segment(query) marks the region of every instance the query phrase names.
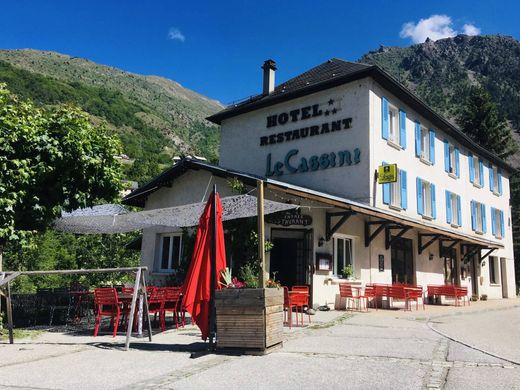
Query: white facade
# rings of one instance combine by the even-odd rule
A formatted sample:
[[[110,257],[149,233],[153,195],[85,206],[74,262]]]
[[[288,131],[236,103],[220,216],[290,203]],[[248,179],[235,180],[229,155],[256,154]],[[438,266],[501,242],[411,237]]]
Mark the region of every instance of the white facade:
[[[490,298],[514,297],[516,292],[514,269],[508,170],[502,168],[500,190],[494,184],[494,192],[490,188],[490,161],[483,157],[483,186],[471,183],[469,156],[474,155],[478,171],[480,154],[470,143],[461,143],[405,104],[369,76],[345,84],[262,108],[223,120],[221,125],[220,166],[241,172],[257,175],[337,196],[368,205],[397,217],[423,225],[425,230],[412,228],[401,237],[409,240],[413,275],[406,271],[407,282],[423,286],[446,283],[445,261],[441,256],[439,244],[435,242],[419,253],[419,234],[437,229],[458,234],[462,240],[472,238],[500,248],[480,264],[473,260],[468,264],[462,264],[463,253],[460,243],[455,243],[451,282],[467,286],[478,298],[485,294]],[[335,238],[348,241],[352,252],[349,258],[354,270],[354,276],[361,283],[391,283],[400,276],[392,272],[392,247],[385,249],[385,234],[380,234],[365,247],[365,224],[380,218],[359,213],[352,216],[336,232],[331,240],[326,241],[326,213],[341,210],[307,199],[300,199],[301,213],[313,217],[311,227],[266,225],[266,238],[290,236],[289,231],[306,231],[312,233],[312,256],[307,273],[307,284],[311,284],[314,304],[334,303],[337,299],[339,270],[318,270],[317,259],[322,253],[336,257]],[[173,187],[163,187],[149,195],[146,202],[146,209],[172,206],[201,201],[207,193],[211,173],[204,171],[189,171],[175,181]],[[406,185],[394,195],[401,200],[393,205],[385,198],[383,185],[376,183],[375,172],[382,163],[397,164],[398,169],[406,172]],[[159,275],[158,268],[161,235],[165,230],[151,229],[143,234],[142,262]],[[384,134],[383,115],[387,113],[383,106],[385,99],[397,115],[394,129],[402,138],[392,141]],[[418,158],[416,151],[416,122],[426,129],[428,138],[423,142],[432,144],[431,153]],[[485,211],[485,230],[482,225],[476,229],[472,220],[472,200],[486,206],[474,211],[473,220],[481,218],[478,213]],[[219,182],[219,190],[224,197],[229,190],[224,179],[213,178]],[[290,198],[267,190],[266,197],[277,200]],[[406,112],[405,131],[401,130],[399,110]],[[493,229],[491,208],[498,210],[496,223]],[[495,182],[499,171],[495,163],[491,165]],[[452,194],[449,213],[446,191]],[[435,202],[431,202],[431,190],[434,186]],[[445,147],[451,157],[445,162]],[[423,198],[418,200],[419,187]],[[421,178],[421,188],[417,183],[417,178]]]

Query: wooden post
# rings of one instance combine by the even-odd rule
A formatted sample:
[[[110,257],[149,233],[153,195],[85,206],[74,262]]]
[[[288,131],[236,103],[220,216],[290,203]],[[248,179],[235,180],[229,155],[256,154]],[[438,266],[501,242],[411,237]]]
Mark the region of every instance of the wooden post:
[[[212,209],[210,221],[211,240],[210,257],[210,291],[209,314],[209,347],[210,351],[215,351],[216,326],[216,320],[215,297],[217,275],[216,264],[216,252],[217,248],[216,237],[217,224],[216,217],[217,219],[216,210],[216,184],[213,186]]]
[[[133,295],[132,296],[132,300],[129,317],[128,318],[128,323],[126,339],[125,346],[125,350],[129,350],[130,339],[132,331],[134,314],[135,314],[135,309],[141,278],[141,268],[138,268],[134,285]]]
[[[152,331],[150,318],[148,301],[146,284],[145,279],[145,274],[143,271],[142,276],[143,299],[144,301],[144,311],[147,324],[148,330],[149,341],[152,341]]]
[[[260,288],[264,288],[266,282],[265,277],[266,273],[265,254],[265,236],[264,213],[264,188],[262,180],[257,180],[257,208],[258,230],[258,256],[260,261],[261,269],[261,274],[259,280]]]
[[[6,301],[7,307],[8,326],[9,330],[9,343],[12,344],[14,343],[13,328],[13,321],[12,310],[11,295],[10,284],[8,281],[7,286],[7,297]]]

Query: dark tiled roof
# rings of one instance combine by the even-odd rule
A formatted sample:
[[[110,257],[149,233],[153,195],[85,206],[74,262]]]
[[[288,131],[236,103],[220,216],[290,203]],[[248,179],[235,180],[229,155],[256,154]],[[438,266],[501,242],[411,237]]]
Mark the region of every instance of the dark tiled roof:
[[[345,61],[340,59],[332,58],[326,62],[311,69],[277,86],[271,94],[267,95],[261,94],[251,97],[246,100],[236,104],[233,104],[206,119],[218,124],[224,119],[262,107],[268,106],[285,100],[310,93],[318,86],[327,87],[330,81],[342,80],[340,84],[349,80],[344,79],[356,76],[365,77],[364,72],[373,68],[375,66]]]

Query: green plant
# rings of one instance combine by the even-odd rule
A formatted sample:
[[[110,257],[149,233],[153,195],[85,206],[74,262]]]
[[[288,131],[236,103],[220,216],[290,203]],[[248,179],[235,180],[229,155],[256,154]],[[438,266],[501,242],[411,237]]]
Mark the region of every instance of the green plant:
[[[245,287],[250,288],[258,288],[259,286],[259,280],[258,273],[253,265],[249,263],[247,263],[241,267],[239,272],[239,276],[243,281],[245,285]]]
[[[266,288],[281,288],[281,284],[280,281],[276,280],[276,276],[277,272],[276,270],[273,274],[272,278],[268,279],[266,282]]]
[[[353,276],[353,269],[351,264],[347,264],[349,265],[345,265],[342,270],[342,273],[344,277],[348,278]]]

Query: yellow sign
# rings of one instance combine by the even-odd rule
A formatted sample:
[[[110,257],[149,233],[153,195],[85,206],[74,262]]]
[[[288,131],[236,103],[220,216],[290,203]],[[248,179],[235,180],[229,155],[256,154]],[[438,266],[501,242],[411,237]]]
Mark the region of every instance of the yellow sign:
[[[381,184],[396,182],[397,180],[397,164],[391,164],[387,165],[383,165],[378,167],[378,183]]]

